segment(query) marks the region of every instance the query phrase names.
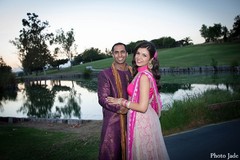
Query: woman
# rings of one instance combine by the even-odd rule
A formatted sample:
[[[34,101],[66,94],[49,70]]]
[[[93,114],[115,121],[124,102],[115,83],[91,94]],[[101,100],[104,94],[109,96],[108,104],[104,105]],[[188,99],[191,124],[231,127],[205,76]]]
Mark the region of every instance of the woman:
[[[121,98],[108,97],[107,100],[109,104],[116,104],[124,106],[129,109],[128,115],[127,140],[127,159],[132,160],[132,159],[141,160],[150,160],[148,159],[158,160],[162,159],[165,160],[169,158],[164,141],[162,134],[161,127],[159,119],[161,111],[162,106],[159,93],[158,94],[160,76],[159,71],[159,63],[157,57],[157,53],[156,49],[152,43],[147,41],[144,41],[136,46],[134,53],[132,62],[133,68],[133,74],[134,78],[128,87],[129,101]]]

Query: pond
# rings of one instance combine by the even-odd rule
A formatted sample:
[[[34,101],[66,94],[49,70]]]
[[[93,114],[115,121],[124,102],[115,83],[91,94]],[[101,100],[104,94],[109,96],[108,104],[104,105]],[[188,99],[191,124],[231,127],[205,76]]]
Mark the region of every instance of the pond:
[[[102,107],[98,104],[97,89],[97,78],[93,78],[89,80],[84,79],[80,79],[76,81],[64,80],[54,80],[38,81],[26,83],[19,83],[17,91],[13,93],[11,92],[1,93],[0,102],[0,117],[7,117],[28,118],[32,117],[37,118],[78,119],[85,120],[102,120]],[[161,96],[163,104],[163,109],[166,109],[171,106],[174,100],[181,100],[185,98],[197,95],[207,90],[217,88],[225,90],[233,91],[232,85],[222,84],[199,84],[195,83],[189,84],[188,83],[184,84],[170,84],[166,83],[162,85]]]

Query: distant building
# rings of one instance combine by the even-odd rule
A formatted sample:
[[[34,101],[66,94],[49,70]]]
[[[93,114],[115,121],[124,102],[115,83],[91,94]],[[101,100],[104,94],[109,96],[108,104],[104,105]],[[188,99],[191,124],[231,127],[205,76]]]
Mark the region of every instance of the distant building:
[[[67,68],[71,66],[71,64],[70,59],[68,62],[59,66],[59,68]]]

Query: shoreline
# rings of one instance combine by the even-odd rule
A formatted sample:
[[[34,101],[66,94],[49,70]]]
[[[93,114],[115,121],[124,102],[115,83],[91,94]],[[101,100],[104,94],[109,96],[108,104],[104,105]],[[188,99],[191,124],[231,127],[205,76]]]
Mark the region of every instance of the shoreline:
[[[16,117],[0,117],[0,122],[3,122],[11,124],[15,123],[30,122],[41,122],[39,123],[43,122],[50,123],[63,124],[74,125],[78,125],[87,123],[95,121],[95,122],[99,122],[103,120],[93,120],[77,119],[65,119],[49,118],[35,118],[27,117],[29,118],[24,117],[20,118]]]
[[[65,121],[67,120],[61,121],[41,119],[37,120],[37,119],[24,118],[0,117],[0,125],[4,126],[5,125],[12,125],[18,127],[28,127],[46,131],[60,132],[71,133],[75,133],[81,137],[100,136],[102,127],[102,120],[74,120]],[[9,121],[6,120],[11,120]]]

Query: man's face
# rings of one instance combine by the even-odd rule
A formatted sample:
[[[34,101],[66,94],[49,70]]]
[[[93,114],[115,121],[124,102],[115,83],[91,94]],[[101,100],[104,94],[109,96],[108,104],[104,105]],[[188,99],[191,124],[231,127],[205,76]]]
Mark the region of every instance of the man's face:
[[[112,54],[113,57],[115,62],[119,64],[122,64],[126,62],[126,57],[127,59],[128,54],[125,49],[124,45],[116,45],[114,48],[114,50]]]

